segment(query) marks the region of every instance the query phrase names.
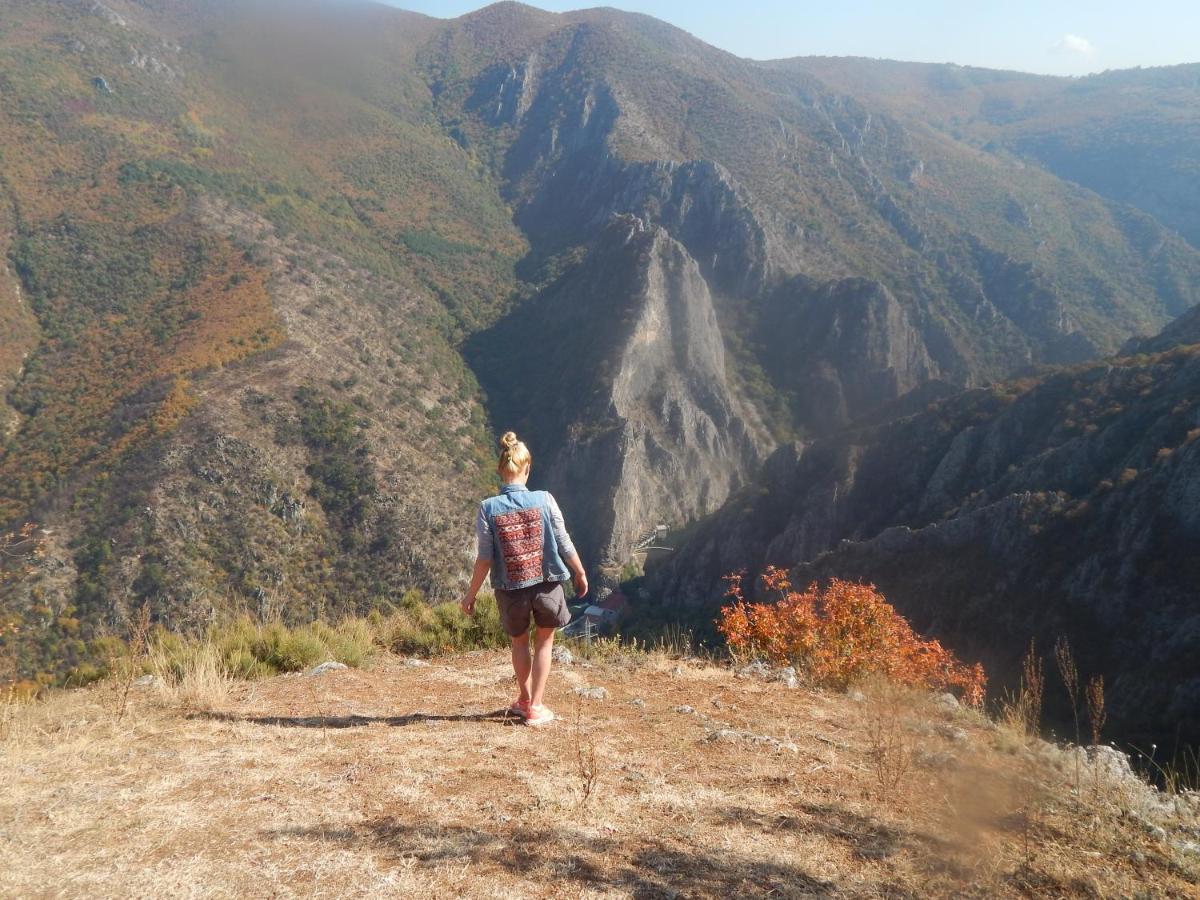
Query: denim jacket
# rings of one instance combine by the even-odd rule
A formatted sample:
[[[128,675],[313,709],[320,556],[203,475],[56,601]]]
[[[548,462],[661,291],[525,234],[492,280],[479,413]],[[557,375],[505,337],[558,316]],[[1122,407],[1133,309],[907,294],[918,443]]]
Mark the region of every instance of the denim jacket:
[[[552,495],[545,491],[531,491],[523,484],[511,483],[502,485],[501,493],[481,502],[476,522],[477,558],[493,560],[492,583],[495,589],[515,590],[548,581],[564,581],[571,577],[563,558],[573,556],[576,551],[566,530],[561,511]]]

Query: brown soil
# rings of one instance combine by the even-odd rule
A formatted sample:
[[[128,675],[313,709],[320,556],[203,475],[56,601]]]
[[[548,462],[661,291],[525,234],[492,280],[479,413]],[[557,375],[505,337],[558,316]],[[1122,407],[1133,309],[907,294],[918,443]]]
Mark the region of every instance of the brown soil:
[[[135,688],[133,711],[118,723],[104,685],[7,712],[0,724],[0,896],[269,896],[670,897],[1199,896],[1196,861],[1175,846],[1184,821],[1169,823],[1166,841],[1138,821],[1116,787],[1060,772],[1016,736],[967,712],[939,714],[928,699],[879,687],[860,700],[736,676],[726,668],[644,654],[555,669],[549,701],[561,718],[543,729],[525,727],[502,711],[514,696],[507,658],[491,652],[444,658],[423,666],[387,657],[370,668],[238,684],[200,709],[183,707],[167,688]],[[605,687],[607,699],[582,701],[574,687]]]

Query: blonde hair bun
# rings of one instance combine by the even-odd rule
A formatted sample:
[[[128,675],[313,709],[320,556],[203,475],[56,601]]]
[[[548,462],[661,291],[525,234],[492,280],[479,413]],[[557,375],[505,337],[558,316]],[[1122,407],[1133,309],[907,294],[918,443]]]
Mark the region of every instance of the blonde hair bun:
[[[519,440],[514,432],[508,431],[499,440],[500,450],[497,471],[501,478],[508,480],[514,479],[519,476],[526,466],[531,465],[531,455],[525,444]]]

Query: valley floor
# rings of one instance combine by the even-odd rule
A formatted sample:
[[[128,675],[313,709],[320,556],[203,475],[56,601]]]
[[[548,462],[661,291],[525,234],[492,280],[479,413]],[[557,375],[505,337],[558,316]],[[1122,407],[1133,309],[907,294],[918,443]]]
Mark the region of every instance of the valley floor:
[[[129,712],[117,722],[111,685],[54,696],[44,703],[7,709],[0,727],[0,896],[111,896],[724,897],[1199,896],[1200,867],[1187,842],[1199,839],[1194,804],[1163,802],[1150,792],[1017,736],[975,715],[881,687],[864,695],[810,692],[705,663],[644,654],[556,667],[549,701],[562,718],[541,731],[523,727],[502,713],[513,692],[506,654],[479,652],[429,662],[384,658],[373,666],[230,685],[190,701],[162,684],[134,688]],[[605,688],[603,699],[583,699],[574,689]]]

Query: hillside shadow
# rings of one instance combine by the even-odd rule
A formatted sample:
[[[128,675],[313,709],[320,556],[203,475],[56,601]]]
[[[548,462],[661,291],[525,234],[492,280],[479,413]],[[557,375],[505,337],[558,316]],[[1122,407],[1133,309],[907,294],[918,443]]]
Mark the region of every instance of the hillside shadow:
[[[304,838],[387,854],[397,862],[412,861],[435,868],[451,860],[485,868],[492,867],[523,878],[542,877],[563,887],[618,890],[640,900],[683,896],[730,896],[763,895],[833,897],[840,893],[833,882],[816,877],[796,866],[779,861],[750,858],[729,850],[672,846],[657,838],[634,842],[632,846],[565,828],[517,828],[498,834],[463,825],[403,821],[389,816],[352,825],[324,825],[266,830],[259,833],[266,839]]]
[[[831,805],[800,802],[795,807],[799,815],[766,816],[754,810],[742,807],[729,807],[722,810],[719,815],[725,823],[760,828],[764,830],[780,830],[819,834],[849,845],[854,855],[860,859],[885,859],[899,852],[908,843],[929,843],[931,839],[926,836],[903,833],[877,820]]]
[[[214,712],[202,712],[191,714],[188,718],[281,727],[339,729],[382,725],[392,727],[401,727],[430,722],[471,722],[490,723],[507,726],[523,724],[521,719],[504,708],[494,711],[482,713],[452,714],[411,713],[397,716],[365,716],[361,715],[327,716],[279,716],[271,715],[259,716]]]

